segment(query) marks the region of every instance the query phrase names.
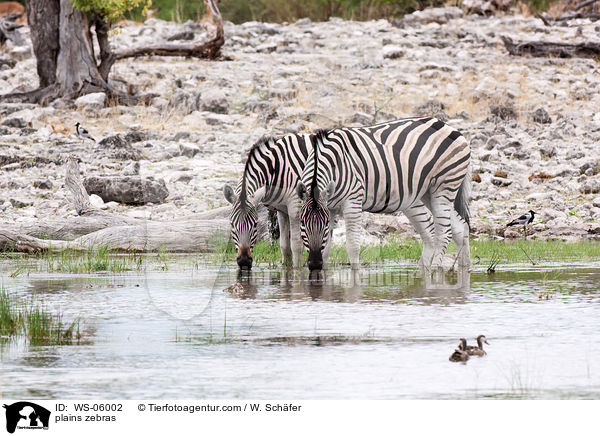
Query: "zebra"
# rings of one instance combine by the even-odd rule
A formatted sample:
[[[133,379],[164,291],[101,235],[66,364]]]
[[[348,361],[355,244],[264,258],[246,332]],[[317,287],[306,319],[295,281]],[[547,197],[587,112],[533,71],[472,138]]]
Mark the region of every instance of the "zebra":
[[[252,265],[251,251],[258,237],[257,222],[257,206],[262,203],[277,210],[277,215],[280,231],[280,247],[284,264],[299,268],[302,266],[303,246],[300,236],[299,217],[301,203],[294,191],[304,168],[311,142],[310,133],[304,134],[289,134],[279,138],[267,137],[261,139],[252,146],[248,154],[241,180],[235,189],[228,185],[224,186],[224,195],[227,201],[232,204],[230,216],[232,238],[237,250],[237,264],[242,269],[251,269]]]
[[[324,251],[329,247],[331,212],[343,214],[346,225],[346,245],[352,269],[358,269],[359,253],[359,240],[362,211],[391,214],[403,211],[423,240],[423,250],[419,265],[426,268],[440,268],[451,235],[457,245],[459,266],[467,268],[470,264],[468,234],[470,228],[468,202],[470,187],[469,171],[470,163],[470,148],[465,138],[457,131],[435,118],[424,117],[395,120],[370,126],[317,131],[301,179],[297,185],[297,195],[302,201],[300,225],[303,244],[309,251],[308,264],[309,270],[321,270],[324,265]]]
[[[298,268],[302,267],[303,253],[303,246],[300,229],[300,217],[301,201],[295,192],[309,154],[310,146],[315,141],[315,135],[310,133],[302,134],[295,133],[286,135],[280,138],[265,137],[256,142],[249,151],[242,177],[235,189],[228,185],[223,186],[225,199],[232,204],[230,218],[232,239],[237,249],[237,264],[242,269],[251,269],[253,260],[251,253],[258,237],[258,219],[257,208],[261,203],[277,210],[277,217],[280,230],[280,247],[283,263]],[[324,260],[327,261],[331,246],[328,244],[323,255]],[[335,217],[335,211],[330,211],[332,216]],[[327,239],[331,241],[330,234]],[[329,232],[333,231],[332,225]]]

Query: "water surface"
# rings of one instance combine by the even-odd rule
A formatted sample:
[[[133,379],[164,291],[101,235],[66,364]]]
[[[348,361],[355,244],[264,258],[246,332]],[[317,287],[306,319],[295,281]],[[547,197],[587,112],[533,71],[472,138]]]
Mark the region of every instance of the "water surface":
[[[2,280],[3,288],[23,301],[42,301],[47,308],[61,311],[67,321],[79,316],[86,344],[63,346],[30,346],[19,340],[2,346],[2,396],[17,398],[51,398],[158,399],[162,398],[363,399],[600,398],[600,263],[499,266],[497,274],[487,275],[484,267],[446,279],[446,283],[426,288],[413,264],[372,266],[355,275],[342,266],[329,272],[326,277],[314,280],[277,269],[257,269],[251,277],[238,278],[234,265],[189,267],[173,265],[167,271],[88,275],[29,273],[12,279],[5,261]],[[461,336],[473,343],[477,334],[485,334],[490,343],[487,357],[470,359],[466,365],[447,361]]]

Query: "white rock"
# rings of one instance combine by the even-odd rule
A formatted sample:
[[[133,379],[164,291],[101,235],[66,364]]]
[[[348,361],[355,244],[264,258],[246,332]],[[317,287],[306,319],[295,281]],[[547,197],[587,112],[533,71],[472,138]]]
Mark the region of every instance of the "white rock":
[[[106,207],[105,203],[104,202],[101,197],[95,194],[91,194],[89,197],[90,203],[95,207],[101,209],[105,209]]]
[[[105,104],[106,98],[106,94],[102,92],[98,92],[96,93],[91,93],[80,97],[75,100],[75,104],[79,108],[91,110],[99,110],[103,108]]]

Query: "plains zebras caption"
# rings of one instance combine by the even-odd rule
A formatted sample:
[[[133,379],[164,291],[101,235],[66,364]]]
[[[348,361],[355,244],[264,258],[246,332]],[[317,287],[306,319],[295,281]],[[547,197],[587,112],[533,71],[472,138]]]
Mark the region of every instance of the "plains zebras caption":
[[[347,251],[353,268],[358,268],[359,252],[359,240],[362,211],[389,214],[404,211],[423,240],[423,251],[420,264],[426,267],[440,267],[451,235],[457,244],[460,266],[469,266],[468,228],[469,219],[468,202],[470,183],[469,177],[470,149],[466,140],[459,132],[435,118],[407,118],[369,126],[318,131],[315,136],[297,192],[303,203],[300,216],[303,242],[309,251],[308,267],[319,270],[323,264],[323,247],[327,245],[330,234],[331,211],[343,214],[346,224]]]

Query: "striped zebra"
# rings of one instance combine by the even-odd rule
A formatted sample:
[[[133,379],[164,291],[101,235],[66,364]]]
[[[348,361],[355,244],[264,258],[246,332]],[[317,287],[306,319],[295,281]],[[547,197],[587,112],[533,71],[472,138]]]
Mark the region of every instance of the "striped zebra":
[[[258,237],[257,222],[257,207],[262,203],[277,210],[277,216],[280,229],[280,247],[284,264],[300,268],[302,263],[303,248],[300,236],[299,217],[301,202],[294,192],[305,164],[311,142],[309,134],[290,134],[277,139],[269,137],[261,139],[253,145],[249,152],[242,177],[235,189],[228,185],[223,188],[225,197],[232,205],[230,216],[232,238],[237,248],[237,264],[242,269],[250,269],[252,265],[251,251]]]
[[[345,220],[347,249],[352,268],[357,270],[359,259],[359,240],[362,211],[391,214],[403,211],[423,240],[423,251],[419,265],[428,268],[440,267],[451,236],[456,242],[459,254],[458,265],[465,267],[470,264],[468,240],[469,217],[468,204],[470,181],[468,176],[470,163],[470,148],[464,137],[457,131],[435,118],[408,118],[362,127],[317,131],[300,181],[297,186],[297,195],[302,201],[300,224],[303,243],[309,251],[308,265],[310,270],[321,270],[324,262],[323,254],[329,247],[331,212],[342,214]]]
[[[280,231],[280,247],[284,264],[301,268],[304,250],[300,230],[300,211],[302,204],[296,193],[296,187],[299,182],[315,136],[310,134],[289,134],[278,139],[267,137],[256,142],[249,151],[242,177],[235,189],[228,185],[224,186],[224,196],[232,205],[230,217],[232,239],[237,249],[237,264],[242,269],[252,269],[252,249],[258,237],[258,221],[257,207],[262,203],[277,210],[277,215]],[[326,262],[330,249],[328,244],[323,255]],[[331,211],[333,217],[336,211]],[[332,225],[330,231],[334,230]]]

